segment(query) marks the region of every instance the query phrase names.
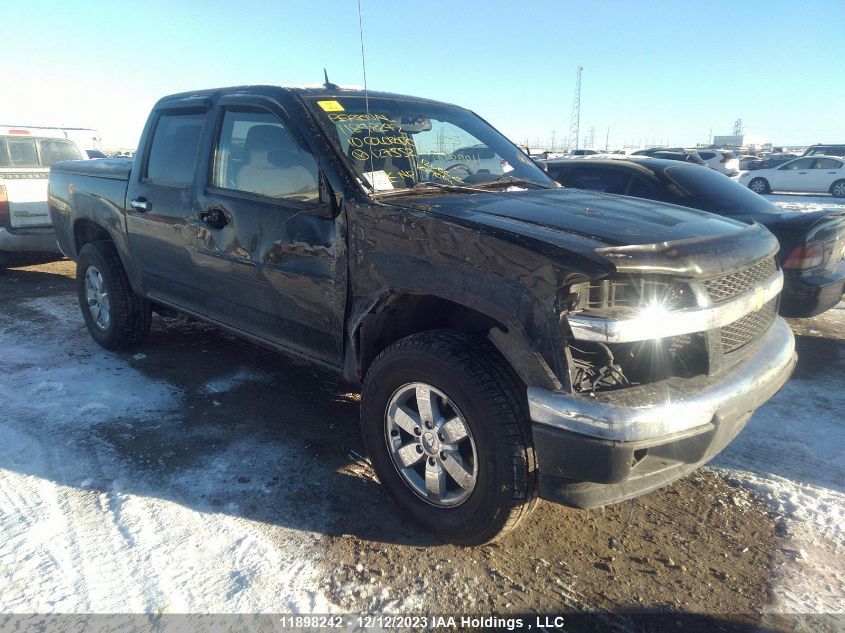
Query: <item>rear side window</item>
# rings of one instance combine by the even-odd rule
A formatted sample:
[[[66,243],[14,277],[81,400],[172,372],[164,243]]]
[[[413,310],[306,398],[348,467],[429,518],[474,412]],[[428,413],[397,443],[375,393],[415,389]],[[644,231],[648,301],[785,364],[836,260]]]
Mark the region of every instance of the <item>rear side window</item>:
[[[819,158],[815,160],[814,169],[838,169],[842,167],[844,163],[828,158]]]
[[[58,161],[83,159],[83,157],[75,144],[67,140],[46,138],[0,138],[0,167],[49,167]]]
[[[714,158],[715,154],[714,152],[704,151],[698,151],[699,156],[703,159],[706,160],[710,160],[710,159]]]
[[[590,167],[588,168],[574,168],[570,177],[567,182],[567,186],[575,188],[617,194],[625,194],[630,180],[630,175],[624,172],[613,169],[605,169]]]
[[[782,166],[780,169],[785,170],[797,170],[810,169],[814,160],[815,159],[809,158],[804,158],[802,159],[794,160]]]
[[[660,197],[657,191],[652,185],[638,177],[634,177],[631,182],[626,195],[643,198],[656,200]]]
[[[146,176],[149,180],[180,185],[190,184],[193,179],[201,133],[206,119],[206,113],[175,113],[163,112],[156,123],[147,163]]]
[[[41,166],[48,167],[59,161],[72,160],[79,160],[83,158],[75,144],[69,141],[57,139],[39,139],[38,142],[40,153],[40,162]]]
[[[749,214],[757,212],[764,213],[777,212],[777,209],[766,200],[746,187],[735,182],[714,170],[693,165],[680,165],[667,168],[665,173],[678,189],[677,204],[712,212],[737,215]]]
[[[35,143],[35,139],[28,139],[8,138],[6,141],[11,166],[28,167],[35,167],[39,166]]]

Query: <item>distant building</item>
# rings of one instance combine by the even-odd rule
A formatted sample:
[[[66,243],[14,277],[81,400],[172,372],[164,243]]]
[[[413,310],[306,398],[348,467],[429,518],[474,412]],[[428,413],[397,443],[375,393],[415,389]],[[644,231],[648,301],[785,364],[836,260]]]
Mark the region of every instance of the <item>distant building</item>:
[[[744,147],[744,135],[715,135],[712,142],[715,147]]]

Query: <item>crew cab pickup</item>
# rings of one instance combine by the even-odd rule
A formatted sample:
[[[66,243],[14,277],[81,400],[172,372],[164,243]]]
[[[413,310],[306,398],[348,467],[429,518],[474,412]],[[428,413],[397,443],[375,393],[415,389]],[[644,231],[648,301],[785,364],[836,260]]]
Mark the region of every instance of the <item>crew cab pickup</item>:
[[[474,113],[459,107],[411,97],[343,89],[328,83],[320,88],[250,86],[185,93],[161,98],[149,117],[134,162],[99,160],[56,164],[49,175],[50,211],[62,251],[77,262],[78,298],[91,337],[108,350],[127,349],[148,335],[152,311],[183,313],[334,371],[362,388],[361,420],[366,448],[380,480],[400,508],[443,540],[466,545],[484,543],[515,527],[529,512],[537,496],[585,509],[630,498],[672,481],[709,460],[738,434],[755,410],[785,384],[796,362],[792,332],[777,313],[783,277],[775,258],[779,243],[764,227],[666,204],[560,188],[525,154]],[[485,147],[485,162],[469,161],[457,149]]]

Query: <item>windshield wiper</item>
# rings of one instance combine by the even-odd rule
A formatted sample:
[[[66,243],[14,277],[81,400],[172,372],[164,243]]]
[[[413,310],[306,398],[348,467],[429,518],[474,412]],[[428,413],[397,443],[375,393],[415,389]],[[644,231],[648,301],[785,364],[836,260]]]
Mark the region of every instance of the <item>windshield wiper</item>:
[[[541,188],[551,188],[551,187],[527,178],[518,178],[504,173],[493,181],[479,184],[484,187],[499,185],[518,185],[522,184],[531,185]]]
[[[432,182],[418,182],[410,187],[401,189],[387,190],[378,191],[377,195],[392,195],[414,193],[429,190],[464,192],[485,192],[485,190],[480,188],[462,185]]]

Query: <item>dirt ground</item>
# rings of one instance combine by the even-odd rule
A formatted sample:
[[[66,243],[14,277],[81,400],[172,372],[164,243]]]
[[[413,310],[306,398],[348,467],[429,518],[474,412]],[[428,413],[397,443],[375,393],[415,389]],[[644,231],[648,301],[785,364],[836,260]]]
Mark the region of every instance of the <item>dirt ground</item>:
[[[269,378],[222,393],[197,396],[187,408],[179,426],[126,432],[125,427],[99,425],[94,432],[136,470],[147,487],[220,446],[251,433],[279,446],[294,446],[312,457],[300,469],[260,483],[275,487],[286,498],[284,515],[247,486],[237,500],[237,514],[262,523],[270,535],[279,524],[312,532],[322,568],[322,589],[335,605],[357,612],[376,610],[405,593],[425,596],[420,612],[506,614],[594,612],[608,614],[667,613],[688,615],[675,621],[679,630],[729,630],[756,625],[768,598],[770,570],[778,536],[773,518],[755,496],[706,468],[666,488],[629,502],[591,511],[574,510],[541,501],[526,525],[495,545],[468,550],[442,545],[404,520],[379,487],[365,458],[358,427],[358,394],[333,377],[303,366],[205,325],[154,318],[153,333],[141,350],[143,359],[131,352],[117,355],[129,366],[178,387],[193,388],[228,368],[252,367]],[[14,317],[22,300],[73,294],[74,263],[61,261],[0,272],[0,311]],[[249,483],[253,472],[248,458],[236,466],[238,482]],[[214,507],[225,508],[234,500],[213,495],[206,501]],[[179,501],[178,492],[162,489],[161,493]],[[624,619],[613,624],[632,631]]]

